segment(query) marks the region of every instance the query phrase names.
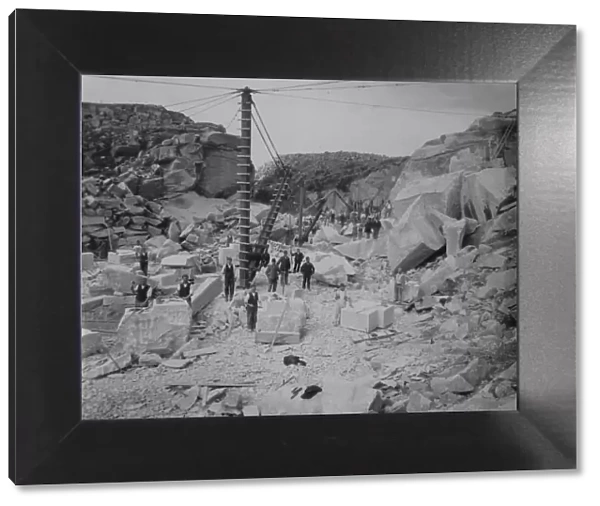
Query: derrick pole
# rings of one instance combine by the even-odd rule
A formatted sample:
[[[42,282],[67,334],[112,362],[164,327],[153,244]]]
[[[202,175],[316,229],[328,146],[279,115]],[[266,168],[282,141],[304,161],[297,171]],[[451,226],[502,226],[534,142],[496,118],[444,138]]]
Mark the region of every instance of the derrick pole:
[[[238,233],[239,251],[239,281],[241,287],[247,288],[250,279],[249,260],[249,256],[251,252],[250,237],[250,205],[251,183],[251,124],[252,90],[247,87],[242,90],[241,97],[241,124],[240,151],[238,155],[238,203],[239,229]]]
[[[303,210],[305,198],[305,191],[304,180],[302,177],[300,191],[298,221],[299,219],[298,230],[298,246],[302,246],[303,242]]]

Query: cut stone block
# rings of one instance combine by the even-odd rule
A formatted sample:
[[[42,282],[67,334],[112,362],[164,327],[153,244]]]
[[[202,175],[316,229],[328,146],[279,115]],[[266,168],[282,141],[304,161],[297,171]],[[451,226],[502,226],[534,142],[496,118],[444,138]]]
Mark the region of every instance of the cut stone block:
[[[103,301],[104,297],[103,295],[83,299],[81,308],[83,312],[91,311],[103,305]]]
[[[374,308],[377,312],[377,328],[385,328],[391,325],[394,321],[394,307],[378,306]]]
[[[161,264],[163,267],[180,268],[191,268],[196,265],[197,255],[189,255],[181,254],[179,255],[174,255],[168,256],[162,259]]]
[[[234,245],[226,248],[220,248],[218,255],[218,261],[219,265],[225,265],[227,257],[231,257],[234,264],[238,264],[238,247],[234,247]]]
[[[199,312],[223,292],[223,283],[221,277],[217,275],[208,278],[201,283],[196,285],[192,294],[191,301],[192,308],[194,315]]]
[[[111,306],[116,309],[117,308],[125,306],[133,306],[135,303],[135,295],[125,295],[121,296],[113,295],[108,296],[103,296],[103,306]]]
[[[306,322],[306,304],[302,299],[296,298],[291,298],[286,301],[274,300],[268,302],[265,307],[259,310],[257,318],[257,327],[256,342],[265,343],[271,343],[277,330],[277,338],[274,344],[296,344],[300,342],[303,329]],[[283,320],[281,317],[284,310]]]
[[[103,350],[104,348],[102,340],[102,334],[98,332],[93,331],[86,329],[82,329],[81,346],[82,356],[84,358],[97,353]]]
[[[125,265],[129,264],[130,265],[136,263],[137,259],[134,251],[130,250],[118,250],[115,252],[108,252],[108,263],[120,265]]]
[[[85,252],[87,253],[82,253],[81,264],[83,270],[89,270],[93,269],[95,264],[94,261],[94,257],[93,253],[89,252]]]
[[[177,271],[172,271],[170,272],[162,273],[150,277],[148,283],[151,287],[158,287],[162,288],[170,286],[176,285],[179,279]]]
[[[343,308],[341,312],[341,326],[346,328],[366,332],[370,332],[377,328],[378,319],[378,310],[370,308],[359,310],[352,308]]]

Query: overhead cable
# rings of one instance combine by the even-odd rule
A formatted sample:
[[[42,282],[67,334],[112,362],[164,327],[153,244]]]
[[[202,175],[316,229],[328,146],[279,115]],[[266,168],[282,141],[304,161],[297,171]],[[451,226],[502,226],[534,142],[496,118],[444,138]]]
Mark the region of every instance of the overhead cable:
[[[471,113],[456,111],[445,111],[426,109],[397,106],[384,105],[363,103],[348,101],[321,98],[290,95],[280,93],[260,92],[262,94],[277,97],[285,97],[297,99],[311,100],[313,101],[337,103],[342,104],[362,106],[376,108],[401,110],[430,113],[439,114],[458,115],[474,117],[479,117],[486,112],[477,112]]]
[[[199,88],[214,89],[237,91],[238,88],[220,86],[212,85],[207,85],[187,83],[160,81],[145,79],[139,79],[127,77],[111,76],[92,76],[98,78],[116,80],[120,81],[141,83],[156,84],[175,86],[179,86]]]

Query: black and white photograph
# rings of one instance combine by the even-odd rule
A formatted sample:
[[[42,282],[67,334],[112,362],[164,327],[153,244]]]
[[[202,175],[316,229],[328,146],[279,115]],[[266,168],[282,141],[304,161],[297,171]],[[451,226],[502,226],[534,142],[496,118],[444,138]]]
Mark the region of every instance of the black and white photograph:
[[[380,414],[517,410],[517,307],[518,140],[517,91],[514,83],[238,79],[83,75],[81,142],[81,284],[82,418],[89,420],[351,414]]]

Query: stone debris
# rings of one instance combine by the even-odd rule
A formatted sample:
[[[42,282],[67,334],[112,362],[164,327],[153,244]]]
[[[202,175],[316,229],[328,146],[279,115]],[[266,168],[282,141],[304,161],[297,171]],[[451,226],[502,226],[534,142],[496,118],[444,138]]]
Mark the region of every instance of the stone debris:
[[[141,353],[159,348],[170,350],[171,354],[178,350],[188,339],[192,317],[192,310],[185,301],[177,300],[153,305],[144,309],[127,309],[118,326],[118,334],[119,346],[131,353]]]
[[[150,367],[155,367],[161,365],[162,359],[158,354],[150,353],[142,353],[139,358],[139,364],[143,366]]]
[[[132,357],[130,353],[127,353],[111,357],[113,358],[103,358],[101,362],[83,371],[82,375],[84,379],[97,379],[122,370],[131,365]]]
[[[177,369],[181,369],[185,368],[192,363],[192,361],[187,359],[170,359],[162,362],[162,365],[168,368]]]
[[[91,331],[87,329],[82,329],[81,343],[82,357],[87,357],[98,353],[104,350],[102,335],[100,332]]]
[[[175,416],[186,417],[378,412],[395,413],[449,410],[515,409],[517,383],[516,206],[511,160],[486,160],[486,147],[480,144],[482,131],[491,138],[515,120],[510,114],[494,116],[490,124],[477,122],[466,132],[446,136],[427,144],[386,174],[366,178],[371,183],[351,186],[371,198],[389,194],[394,213],[383,220],[379,238],[352,240],[352,229],[320,220],[311,243],[301,246],[316,268],[311,292],[300,288],[301,278],[292,272],[284,296],[263,293],[267,278],[261,270],[256,276],[261,305],[255,334],[247,332],[243,307],[236,322],[222,297],[223,283],[217,268],[230,256],[239,264],[239,247],[235,241],[239,216],[234,195],[227,201],[209,190],[201,197],[190,185],[203,190],[218,186],[216,171],[205,180],[184,158],[209,139],[194,131],[214,131],[217,126],[196,127],[190,123],[188,132],[172,132],[151,146],[136,151],[147,166],[126,155],[136,146],[119,145],[109,157],[119,160],[116,170],[89,172],[82,182],[84,250],[82,257],[82,309],[87,328],[82,334],[84,412],[89,417]],[[148,282],[156,291],[146,308],[135,308],[130,284],[142,279],[134,248],[139,241],[147,247],[150,259]],[[279,213],[268,245],[272,259],[293,248],[284,242],[287,228],[297,216]],[[345,285],[351,304],[343,309],[340,328],[333,325],[335,287]],[[255,242],[270,206],[251,202],[251,242]],[[195,279],[190,304],[175,297],[176,287],[183,273]],[[164,381],[191,382],[164,398]],[[396,291],[396,273],[405,275],[402,291]],[[208,135],[225,146],[231,138]],[[211,154],[216,165],[230,163]],[[296,366],[288,366],[290,356],[299,360]],[[194,162],[205,163],[205,151]]]
[[[176,405],[180,410],[184,411],[188,411],[195,404],[198,399],[200,392],[200,387],[196,385],[192,387],[184,393],[183,397],[176,401]]]
[[[186,351],[183,354],[184,358],[194,358],[204,356],[212,355],[218,353],[218,349],[215,347],[206,347],[208,348],[203,348],[194,350]]]
[[[429,411],[431,404],[431,400],[426,397],[417,391],[412,391],[409,397],[408,402],[406,406],[406,411],[410,413],[413,412],[422,412]]]

